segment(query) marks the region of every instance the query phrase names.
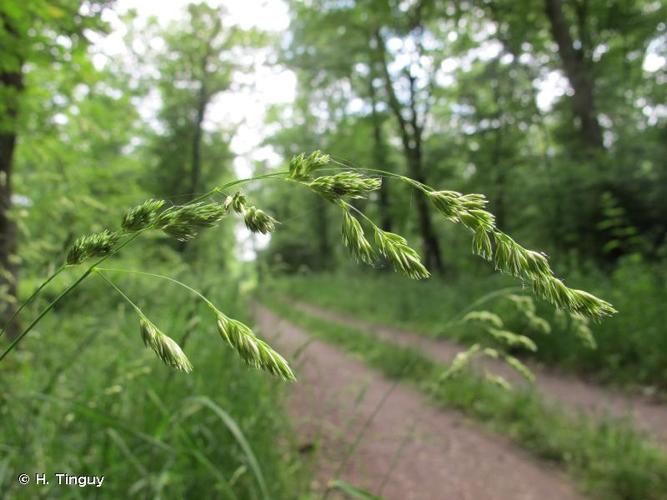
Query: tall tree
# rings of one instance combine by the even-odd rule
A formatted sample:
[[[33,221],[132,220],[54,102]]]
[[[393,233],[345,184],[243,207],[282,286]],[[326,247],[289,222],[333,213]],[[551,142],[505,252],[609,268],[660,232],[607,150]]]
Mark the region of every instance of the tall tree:
[[[0,13],[0,35],[3,40],[3,45],[12,49],[3,60],[0,70],[0,94],[2,98],[2,116],[0,120],[0,287],[3,305],[0,317],[3,323],[13,314],[15,301],[17,294],[17,267],[13,258],[16,251],[16,230],[14,222],[10,216],[12,201],[12,168],[17,139],[17,125],[19,109],[19,99],[24,87],[23,82],[23,69],[25,57],[24,38],[20,28],[20,20],[11,16],[4,4]],[[9,336],[14,337],[14,331],[10,327]]]
[[[375,29],[374,38],[389,106],[397,122],[406,163],[410,176],[421,183],[427,183],[423,157],[423,146],[424,128],[430,108],[431,92],[436,74],[431,73],[426,82],[420,85],[411,65],[404,66],[400,75],[395,76],[390,72],[386,44],[380,29]],[[442,273],[444,269],[439,242],[434,229],[428,202],[422,193],[417,193],[416,198],[418,221],[425,263],[430,269]],[[422,26],[417,26],[411,34],[418,50],[417,61],[421,61],[423,48],[421,37],[423,33]],[[407,84],[405,103],[399,99],[396,88],[398,78],[402,78]],[[426,94],[420,98],[420,93]],[[438,67],[437,62],[434,67]]]
[[[15,299],[18,288],[18,268],[16,260],[16,227],[11,217],[13,165],[20,132],[22,98],[25,90],[25,77],[29,62],[33,65],[57,63],[62,60],[71,60],[73,54],[85,50],[88,41],[84,35],[85,28],[102,28],[99,20],[101,11],[108,2],[92,0],[85,3],[86,8],[81,10],[82,2],[75,0],[64,0],[55,5],[45,0],[31,0],[27,1],[7,0],[0,3],[0,44],[3,56],[0,65],[0,284],[4,297],[0,320],[4,322],[13,315]],[[69,39],[66,44],[59,42],[60,35]],[[11,324],[7,329],[10,336],[15,332]]]
[[[368,82],[368,94],[370,98],[371,106],[371,111],[370,116],[372,124],[373,134],[373,160],[376,167],[387,170],[389,166],[386,141],[384,135],[384,118],[379,109],[379,101],[375,84],[376,78],[375,64],[371,61]],[[390,203],[389,183],[383,182],[379,191],[379,198],[380,220],[382,229],[386,231],[392,231],[393,224]]]
[[[349,82],[353,93],[342,108],[344,113],[351,99],[364,104],[360,107],[371,120],[373,144],[371,162],[383,162],[387,160],[379,112],[380,107],[386,107],[390,116],[396,121],[404,161],[409,174],[423,182],[427,178],[423,150],[425,128],[431,105],[431,93],[438,64],[438,51],[425,49],[421,37],[430,35],[420,22],[425,10],[418,7],[411,8],[408,22],[404,20],[405,14],[395,2],[376,1],[342,4],[325,0],[319,0],[310,6],[294,2],[293,34],[287,59],[289,65],[310,76],[307,79],[321,89]],[[440,248],[427,200],[419,193],[416,197],[416,226],[421,239],[425,263],[437,272],[442,272],[443,266]],[[406,53],[398,55],[386,48],[387,37],[405,42],[406,46],[415,46],[415,53],[409,54],[410,63],[402,65],[399,60],[405,60]],[[380,193],[383,201],[379,209],[386,215],[382,218],[389,226],[389,194],[386,189]]]
[[[207,176],[217,177],[221,172],[214,164],[213,159],[223,155],[227,147],[220,142],[221,131],[207,132],[204,126],[211,105],[219,94],[231,88],[233,72],[243,69],[239,62],[241,49],[264,44],[263,36],[259,32],[242,30],[236,26],[228,26],[223,23],[227,11],[222,7],[212,7],[205,3],[188,5],[184,22],[174,23],[158,32],[165,44],[158,51],[148,54],[148,62],[153,64],[159,75],[156,82],[149,78],[147,83],[156,83],[161,99],[161,108],[158,114],[159,125],[151,141],[151,149],[158,162],[155,168],[156,177],[153,181],[160,195],[192,198],[203,189]],[[228,141],[230,137],[225,137],[222,142]],[[205,153],[212,156],[205,159]]]
[[[573,113],[577,117],[583,144],[590,149],[597,150],[603,149],[603,141],[596,103],[594,72],[589,56],[590,52],[590,35],[588,31],[588,0],[577,0],[575,10],[579,28],[579,36],[576,46],[573,39],[570,25],[564,13],[562,0],[545,0],[545,10],[553,37],[558,47],[558,54],[562,63],[563,69],[574,91],[572,98]]]

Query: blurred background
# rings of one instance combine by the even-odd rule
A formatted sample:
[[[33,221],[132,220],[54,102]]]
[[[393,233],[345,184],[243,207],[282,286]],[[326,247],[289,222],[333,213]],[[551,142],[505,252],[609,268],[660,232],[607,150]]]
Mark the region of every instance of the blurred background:
[[[389,345],[372,355],[361,339],[352,346],[342,331],[327,331],[333,322],[295,307],[306,303],[337,315],[405,329],[418,338],[470,346],[484,334],[455,320],[475,303],[539,345],[538,351],[519,356],[533,367],[647,402],[659,416],[667,389],[667,337],[663,320],[667,290],[667,5],[661,0],[467,0],[306,0],[146,1],[2,0],[0,11],[0,290],[3,323],[58,265],[76,236],[116,226],[125,209],[151,197],[184,203],[224,182],[284,168],[293,155],[320,149],[343,163],[404,174],[441,189],[487,194],[499,227],[528,247],[543,250],[569,286],[585,289],[613,303],[620,313],[600,324],[571,322],[541,300],[518,308],[505,298],[521,284],[471,254],[467,231],[446,221],[404,184],[387,181],[372,199],[355,204],[385,229],[405,235],[434,274],[428,282],[410,282],[379,263],[374,269],[354,263],[340,241],[340,209],[309,193],[279,182],[252,183],[248,195],[281,223],[271,236],[254,235],[231,220],[188,245],[176,245],[154,235],[120,255],[118,267],[164,272],[196,287],[231,314],[252,324],[256,301],[322,339],[359,355],[379,373],[401,380],[428,380],[434,367],[421,358],[405,370],[390,370],[408,352]],[[90,280],[60,305],[0,365],[0,490],[6,498],[29,498],[15,480],[18,472],[67,472],[107,475],[107,483],[98,490],[59,490],[55,485],[27,490],[38,497],[247,498],[314,498],[324,482],[311,453],[284,402],[290,387],[244,366],[221,344],[200,303],[177,288],[139,276],[118,276],[118,283],[189,351],[196,370],[189,376],[172,373],[142,347],[133,311],[99,280]],[[435,396],[441,405],[486,422],[496,431],[567,474],[585,495],[602,498],[667,498],[666,441],[630,422],[576,421],[565,415],[545,429],[540,396],[470,382],[459,395]],[[67,271],[7,329],[2,347],[76,276]],[[359,498],[372,494],[348,487],[346,495]]]

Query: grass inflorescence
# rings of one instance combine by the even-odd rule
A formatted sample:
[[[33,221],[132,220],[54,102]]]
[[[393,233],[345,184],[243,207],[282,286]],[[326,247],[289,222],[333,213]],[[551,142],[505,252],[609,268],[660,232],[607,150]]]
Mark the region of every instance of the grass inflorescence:
[[[349,219],[349,209],[358,212],[372,229],[378,252],[398,271],[413,279],[422,279],[430,276],[430,272],[423,264],[417,251],[410,247],[404,237],[381,229],[367,216],[346,201],[358,198],[367,198],[372,191],[379,189],[382,179],[367,175],[369,173],[396,179],[423,193],[441,215],[448,221],[461,224],[472,232],[472,249],[474,253],[494,263],[496,269],[519,278],[532,285],[534,293],[560,308],[595,320],[599,320],[616,312],[611,304],[585,291],[567,287],[554,273],[545,254],[525,248],[496,226],[495,216],[485,208],[489,201],[481,194],[462,194],[455,191],[438,190],[408,177],[376,169],[354,168],[331,159],[328,155],[316,151],[309,156],[301,155],[294,157],[289,163],[290,179],[301,184],[343,209],[343,231],[346,245],[355,257],[364,262],[371,261],[371,254],[366,247],[366,239],[362,228]],[[313,173],[330,164],[340,166],[344,171],[331,175],[325,175],[313,178]]]
[[[63,298],[95,271],[98,265],[145,232],[160,231],[184,244],[198,236],[201,230],[216,226],[231,213],[241,215],[247,228],[252,232],[264,234],[275,231],[277,220],[250,203],[241,191],[220,201],[214,198],[226,188],[249,181],[277,178],[306,188],[339,207],[343,213],[342,240],[355,258],[370,265],[380,256],[401,273],[415,280],[428,278],[430,274],[416,250],[411,247],[403,236],[382,229],[350,201],[365,198],[380,188],[384,177],[397,179],[422,192],[448,221],[460,223],[473,232],[473,252],[488,260],[493,260],[497,269],[531,283],[535,292],[558,307],[586,318],[598,319],[616,312],[610,304],[585,291],[569,288],[554,275],[544,254],[526,249],[496,227],[494,216],[485,209],[488,200],[481,194],[463,194],[453,191],[437,190],[410,178],[378,170],[355,168],[340,164],[324,153],[316,151],[308,155],[302,154],[291,158],[287,172],[277,172],[229,183],[183,205],[170,205],[164,200],[148,200],[125,212],[117,232],[107,230],[78,238],[67,255],[66,265],[79,265],[91,259],[98,258],[84,273],[37,317],[0,356],[0,360]],[[246,328],[235,328],[231,322],[225,338],[246,362],[288,380],[294,379],[283,358],[262,341],[244,333]],[[180,349],[157,329],[137,306],[133,304],[142,321],[143,339],[165,363],[189,372],[190,364],[182,361]],[[526,339],[501,329],[491,329],[488,333],[507,344],[532,347]],[[345,167],[332,175],[323,171],[338,165]],[[366,238],[363,224],[371,227],[373,238]],[[34,293],[39,293],[51,277]],[[220,312],[209,302],[215,313]],[[362,223],[352,212],[361,217]]]

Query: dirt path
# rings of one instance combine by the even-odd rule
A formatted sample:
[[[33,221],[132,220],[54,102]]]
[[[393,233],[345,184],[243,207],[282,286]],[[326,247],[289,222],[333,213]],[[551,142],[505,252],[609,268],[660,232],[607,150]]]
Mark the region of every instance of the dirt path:
[[[582,381],[572,376],[551,373],[537,366],[528,364],[536,376],[536,386],[545,399],[565,406],[575,412],[581,411],[598,416],[610,416],[616,418],[630,418],[637,427],[647,432],[656,438],[656,442],[662,446],[667,448],[667,407],[640,396],[630,396],[593,384]],[[432,359],[446,363],[450,362],[458,352],[464,351],[464,347],[452,341],[430,339],[417,334],[386,326],[373,324],[305,303],[291,303],[292,307],[321,318],[370,332],[383,339],[399,344],[419,348]],[[514,383],[522,383],[520,377],[503,363],[492,360],[487,360],[484,367],[506,377]]]
[[[424,396],[409,387],[394,384],[356,360],[321,342],[312,340],[305,331],[283,320],[259,304],[255,310],[257,327],[295,364],[299,381],[293,385],[288,403],[290,412],[303,443],[319,442],[319,451],[313,454],[317,478],[324,484],[334,476],[382,495],[389,500],[530,500],[567,500],[581,497],[557,469],[536,460],[501,437],[495,436],[476,426],[457,413],[440,411],[429,405]],[[335,473],[359,433],[363,436],[350,461],[340,474]]]

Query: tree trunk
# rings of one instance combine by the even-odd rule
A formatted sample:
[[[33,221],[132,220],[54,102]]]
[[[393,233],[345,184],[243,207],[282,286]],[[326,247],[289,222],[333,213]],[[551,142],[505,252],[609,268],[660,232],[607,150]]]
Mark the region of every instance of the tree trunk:
[[[382,131],[382,120],[377,110],[377,97],[376,90],[373,84],[374,78],[374,73],[372,70],[369,80],[369,92],[371,100],[371,115],[373,131],[373,154],[374,168],[383,169],[387,169],[387,161],[386,146]],[[379,193],[379,205],[381,226],[384,231],[392,231],[393,223],[390,206],[390,195],[386,178],[381,185]]]
[[[190,178],[190,184],[188,196],[191,201],[198,196],[201,179],[201,157],[202,127],[208,101],[204,81],[201,84],[197,106],[197,111],[193,133]],[[194,247],[185,241],[177,242],[177,248],[179,252],[184,253],[188,248],[190,252],[195,252]],[[194,254],[190,254],[193,262],[195,260]]]
[[[12,167],[17,138],[16,128],[19,108],[18,102],[20,94],[23,88],[23,81],[22,68],[15,71],[0,72],[0,86],[6,95],[4,118],[0,124],[0,290],[3,296],[0,300],[0,319],[3,327],[16,310],[16,301],[18,286],[18,269],[13,257],[16,251],[16,226],[10,216],[12,189]],[[15,337],[18,332],[17,322],[7,326],[7,334],[10,339]]]
[[[206,94],[205,86],[202,81],[199,94],[199,98],[194,132],[193,136],[192,153],[191,178],[191,197],[195,198],[198,193],[201,180],[201,153],[202,131],[203,122],[207,105],[208,104]]]
[[[411,102],[412,117],[410,121],[406,120],[402,113],[402,106],[396,94],[387,64],[385,44],[380,33],[376,30],[375,35],[380,64],[390,107],[398,123],[405,158],[410,176],[416,181],[427,184],[423,170],[422,145],[422,127],[417,123],[417,119],[414,102]],[[422,192],[416,192],[416,200],[418,223],[422,244],[424,262],[428,268],[440,274],[444,273],[444,268],[439,245],[433,226],[428,201]]]
[[[494,209],[496,223],[499,228],[505,229],[505,195],[506,167],[503,163],[503,128],[504,122],[502,114],[503,104],[501,98],[501,82],[498,77],[498,66],[499,60],[495,59],[493,63],[491,76],[494,81],[491,83],[495,109],[493,117],[497,122],[497,126],[494,131],[493,143],[493,147],[491,155],[491,163],[494,173],[494,195]]]
[[[585,58],[583,47],[577,50],[574,46],[570,30],[563,12],[562,0],[545,0],[545,10],[549,21],[552,34],[558,46],[558,53],[562,63],[563,69],[574,91],[572,102],[573,113],[578,118],[582,141],[587,148],[593,150],[599,150],[604,148],[601,127],[598,121],[594,97],[594,82],[592,73]]]
[[[425,265],[430,269],[441,274],[444,273],[444,265],[442,261],[439,243],[433,227],[429,205],[425,195],[421,191],[416,193],[416,203],[417,207],[419,228],[421,236],[424,259]],[[422,159],[421,146],[405,152],[411,178],[421,183],[426,184],[426,180],[423,174],[422,167]]]

